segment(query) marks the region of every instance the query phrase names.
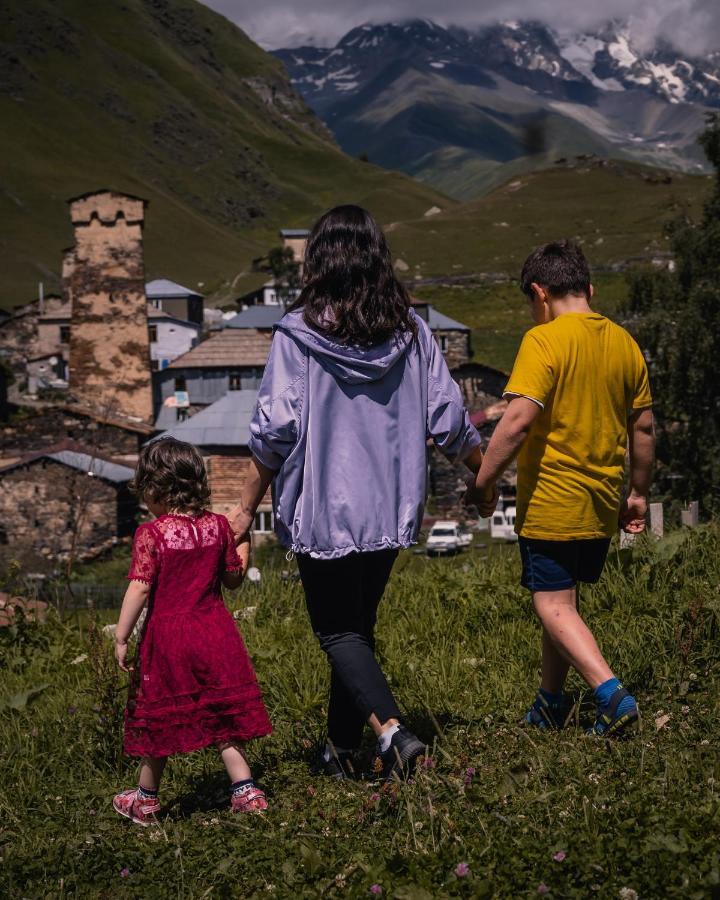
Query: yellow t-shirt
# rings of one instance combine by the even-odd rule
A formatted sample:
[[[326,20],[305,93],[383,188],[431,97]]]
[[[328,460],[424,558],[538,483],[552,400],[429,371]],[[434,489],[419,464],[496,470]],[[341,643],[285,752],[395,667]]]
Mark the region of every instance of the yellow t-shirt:
[[[549,323],[532,328],[523,339],[505,394],[529,397],[543,406],[519,454],[516,530],[523,537],[552,540],[588,539],[610,537],[617,531],[621,489],[623,484],[629,412],[652,406],[646,363],[637,344],[624,329],[597,313],[565,313]]]

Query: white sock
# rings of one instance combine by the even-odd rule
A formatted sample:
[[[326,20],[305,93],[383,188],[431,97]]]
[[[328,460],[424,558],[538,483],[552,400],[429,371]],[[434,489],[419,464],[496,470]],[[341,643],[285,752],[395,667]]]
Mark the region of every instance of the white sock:
[[[381,753],[387,751],[391,744],[392,738],[398,731],[400,727],[399,723],[391,726],[383,732],[381,734],[378,739],[378,743]]]
[[[352,749],[342,748],[327,741],[323,753],[323,761],[328,762],[336,756],[340,756],[345,753],[352,753]]]

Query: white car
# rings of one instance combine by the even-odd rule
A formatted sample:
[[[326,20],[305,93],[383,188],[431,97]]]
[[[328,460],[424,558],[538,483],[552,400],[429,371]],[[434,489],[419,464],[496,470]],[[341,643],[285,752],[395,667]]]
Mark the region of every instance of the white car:
[[[472,535],[461,527],[457,520],[437,521],[431,528],[426,544],[426,551],[428,556],[443,554],[455,554],[472,543]]]
[[[503,510],[497,509],[493,514],[490,520],[490,537],[495,538],[502,539],[510,542],[517,541],[518,537],[515,532],[516,506],[508,506]]]

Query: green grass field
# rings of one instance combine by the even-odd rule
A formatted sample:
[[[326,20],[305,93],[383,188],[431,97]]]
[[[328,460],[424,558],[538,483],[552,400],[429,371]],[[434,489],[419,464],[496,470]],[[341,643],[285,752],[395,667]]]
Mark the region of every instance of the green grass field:
[[[309,777],[305,760],[322,733],[327,670],[308,625],[299,586],[266,563],[262,587],[246,586],[228,601],[238,611],[276,732],[250,749],[254,767],[272,803],[266,815],[237,819],[226,810],[225,777],[211,751],[177,759],[170,765],[163,791],[166,813],[157,829],[138,829],[117,818],[109,805],[114,790],[134,784],[134,767],[120,756],[120,730],[124,685],[113,665],[110,642],[96,637],[87,617],[1,633],[0,790],[0,895],[10,898],[111,897],[369,897],[372,885],[396,900],[456,897],[704,898],[720,894],[720,756],[717,739],[720,716],[720,565],[717,552],[720,530],[711,524],[690,535],[675,532],[658,546],[643,542],[632,551],[613,551],[602,582],[583,596],[583,609],[614,667],[640,699],[644,716],[642,734],[618,745],[584,737],[591,710],[583,703],[577,727],[549,735],[526,731],[517,724],[536,687],[540,636],[524,591],[517,586],[518,567],[514,548],[475,551],[451,560],[430,561],[407,553],[399,561],[381,611],[378,650],[411,726],[430,744],[432,761],[409,786],[380,789],[370,783],[331,783]]]

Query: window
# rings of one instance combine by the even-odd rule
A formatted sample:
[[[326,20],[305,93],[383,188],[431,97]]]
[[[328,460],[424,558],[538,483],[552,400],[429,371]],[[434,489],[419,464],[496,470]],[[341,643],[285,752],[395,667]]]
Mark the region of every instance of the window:
[[[8,537],[6,529],[4,526],[0,526],[0,545],[8,545]]]
[[[160,367],[159,362],[158,360],[152,358],[151,363],[151,370],[154,371],[158,371]]]
[[[182,391],[187,391],[186,379],[185,376],[179,376],[175,378],[175,386],[174,388],[175,392]]]
[[[158,339],[157,325],[151,324],[149,327],[149,339],[151,343],[156,343]]]
[[[254,531],[258,533],[265,533],[272,532],[274,528],[274,513],[271,511],[261,511],[256,514],[254,522]]]
[[[70,325],[61,325],[59,329],[60,333],[60,344],[68,344],[70,341]]]
[[[447,352],[448,348],[448,340],[447,335],[438,335],[437,338],[440,349],[443,353]]]
[[[242,376],[240,372],[231,372],[229,375],[229,390],[233,391],[242,390]]]

